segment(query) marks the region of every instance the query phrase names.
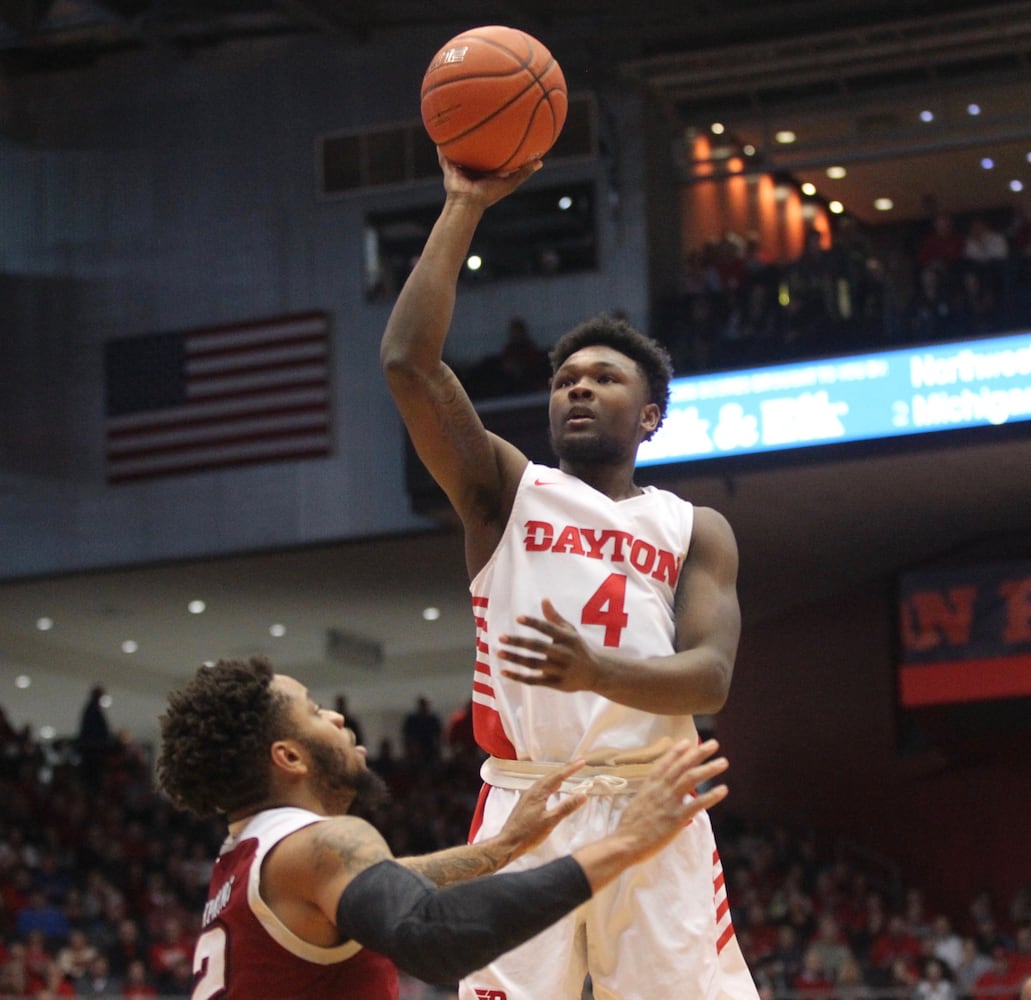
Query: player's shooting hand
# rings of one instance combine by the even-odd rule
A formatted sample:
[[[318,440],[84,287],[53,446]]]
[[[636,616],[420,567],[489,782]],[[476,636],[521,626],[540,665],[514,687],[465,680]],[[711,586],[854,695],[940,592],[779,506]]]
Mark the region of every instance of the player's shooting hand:
[[[545,597],[541,605],[543,618],[526,615],[517,616],[518,623],[541,632],[540,638],[524,635],[500,635],[498,658],[523,669],[502,669],[503,676],[526,684],[548,687],[563,691],[594,690],[600,670],[600,661],[597,654],[573,626],[559,614],[550,600]]]
[[[482,174],[472,172],[449,160],[438,147],[438,159],[443,173],[445,190],[448,195],[477,201],[484,209],[508,195],[542,167],[542,160],[531,161],[516,170],[503,174],[498,173]]]
[[[584,761],[580,759],[558,768],[553,772],[539,779],[519,796],[519,800],[498,835],[512,860],[543,842],[560,821],[581,807],[586,800],[586,793],[580,792],[563,794],[552,808],[548,808],[548,802],[552,795],[557,792],[563,782],[584,766]]]

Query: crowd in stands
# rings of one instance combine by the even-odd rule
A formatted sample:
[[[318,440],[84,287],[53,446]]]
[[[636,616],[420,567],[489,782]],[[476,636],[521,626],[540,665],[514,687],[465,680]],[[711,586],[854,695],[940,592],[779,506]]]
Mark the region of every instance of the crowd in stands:
[[[828,239],[815,230],[808,231],[801,254],[790,260],[772,260],[753,233],[746,237],[730,232],[687,253],[679,294],[656,309],[654,333],[669,345],[678,373],[688,373],[962,338],[975,338],[1031,324],[1031,221],[1021,207],[962,217],[935,209],[927,222],[893,227],[864,227],[848,216],[837,221]]]
[[[101,758],[81,755],[77,739],[39,741],[29,728],[13,729],[0,707],[0,955],[0,1000],[47,1000],[75,996],[114,998],[189,997],[192,975],[192,950],[204,905],[210,868],[225,833],[221,821],[201,822],[177,811],[153,788],[150,754],[124,734],[114,735]],[[1031,890],[1016,885],[1006,899],[980,893],[963,912],[945,913],[927,908],[925,892],[888,867],[851,859],[810,832],[770,828],[723,813],[715,818],[739,941],[766,1000],[1012,1000],[1031,973]],[[392,787],[393,800],[369,816],[398,854],[432,851],[464,841],[479,787],[480,752],[473,742],[468,703],[442,721],[427,703],[418,705],[404,727],[399,751],[385,739],[373,763]],[[403,1000],[453,997],[405,980]]]
[[[790,260],[773,259],[755,234],[730,233],[686,252],[678,293],[654,303],[649,332],[668,346],[678,375],[696,373],[986,335],[1031,326],[1031,219],[1020,206],[963,218],[935,209],[927,222],[894,227],[864,228],[849,216],[837,220],[829,239],[810,229],[801,254]],[[523,318],[513,317],[504,348],[460,372],[473,398],[491,398],[547,389],[546,347],[534,343]]]

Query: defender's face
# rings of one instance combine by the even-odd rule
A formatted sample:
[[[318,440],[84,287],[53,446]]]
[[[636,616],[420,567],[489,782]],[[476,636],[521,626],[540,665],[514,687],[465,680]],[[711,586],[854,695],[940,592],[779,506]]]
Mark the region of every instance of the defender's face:
[[[308,752],[313,784],[322,797],[329,797],[329,802],[338,808],[349,803],[367,780],[368,771],[366,747],[356,744],[355,734],[345,726],[345,717],[330,709],[323,708],[312,699],[305,687],[293,678],[277,674],[272,684],[289,700],[288,710],[293,730],[292,737]]]

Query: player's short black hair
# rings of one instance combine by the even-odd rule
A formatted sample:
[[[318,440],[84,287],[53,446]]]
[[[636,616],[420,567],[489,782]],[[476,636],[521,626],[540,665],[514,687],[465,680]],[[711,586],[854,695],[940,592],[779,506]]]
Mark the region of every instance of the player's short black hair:
[[[248,660],[220,660],[212,667],[201,667],[187,686],[170,694],[166,712],[160,718],[161,746],[157,763],[157,781],[175,805],[202,817],[229,812],[263,801],[269,793],[268,747],[284,734],[287,700],[270,687],[275,673],[268,659],[254,656]]]
[[[673,368],[670,354],[660,343],[638,330],[624,319],[606,314],[599,314],[578,325],[561,336],[548,354],[553,375],[574,352],[586,347],[600,345],[611,347],[633,360],[644,374],[649,390],[649,402],[658,404],[660,413],[659,427],[667,414]]]

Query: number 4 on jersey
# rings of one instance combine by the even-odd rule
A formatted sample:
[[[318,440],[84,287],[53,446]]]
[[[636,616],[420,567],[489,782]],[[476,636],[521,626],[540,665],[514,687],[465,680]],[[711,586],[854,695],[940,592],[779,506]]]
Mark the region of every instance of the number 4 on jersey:
[[[611,573],[588,600],[582,609],[581,624],[588,625],[601,625],[604,629],[603,645],[607,647],[619,647],[622,630],[627,626],[629,619],[625,611],[627,577],[623,574]]]

